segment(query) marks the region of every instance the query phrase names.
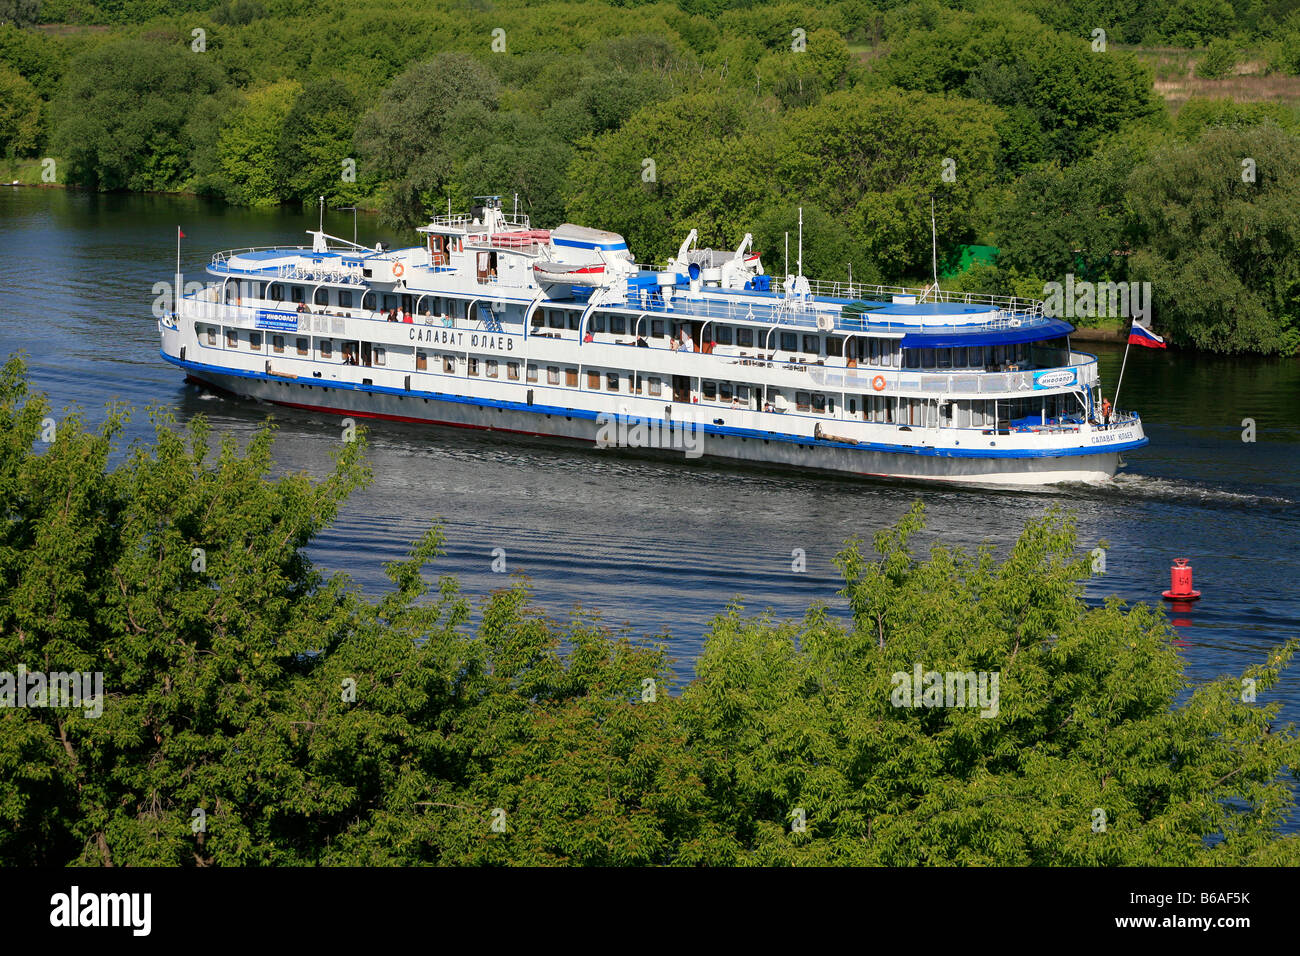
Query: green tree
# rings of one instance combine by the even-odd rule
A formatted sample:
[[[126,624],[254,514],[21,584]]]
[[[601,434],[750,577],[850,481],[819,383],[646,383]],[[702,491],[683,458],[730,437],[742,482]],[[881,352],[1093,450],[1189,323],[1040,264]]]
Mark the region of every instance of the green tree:
[[[190,160],[193,144],[186,126],[198,102],[221,88],[221,74],[210,61],[183,48],[139,40],[113,42],[84,53],[72,62],[54,106],[52,151],[67,164],[66,182],[104,190],[173,190],[183,188],[192,173]]]
[[[479,107],[487,111],[495,108],[499,91],[498,83],[479,62],[462,53],[441,53],[429,60],[417,64],[396,78],[380,97],[378,103],[361,117],[355,132],[356,149],[373,168],[376,175],[390,183],[384,209],[387,219],[398,226],[409,227],[427,222],[431,212],[439,207],[459,156],[475,150],[466,141],[448,136],[452,117],[459,111]]]
[[[1256,127],[1268,119],[1280,126],[1294,129],[1298,124],[1296,115],[1285,104],[1276,102],[1254,102],[1244,103],[1229,99],[1211,99],[1192,97],[1180,108],[1173,122],[1172,131],[1183,140],[1195,140],[1206,128],[1221,127],[1238,129]]]
[[[851,273],[855,282],[881,282],[877,268],[863,249],[852,240],[841,222],[820,207],[812,204],[802,207],[803,227],[803,274],[811,278],[838,281],[847,279]],[[756,220],[753,230],[755,250],[762,255],[764,268],[772,275],[783,275],[786,267],[785,253],[786,237],[789,237],[789,268],[791,275],[797,271],[797,240],[799,225],[799,207],[791,205],[771,207]]]
[[[292,81],[285,81],[252,91],[242,105],[229,116],[219,136],[218,151],[220,166],[230,185],[230,199],[250,205],[274,205],[287,196],[287,185],[280,177],[281,169],[277,162],[280,135],[289,114],[301,91],[300,85]]]
[[[312,206],[320,195],[331,203],[353,204],[360,194],[359,177],[367,174],[353,154],[351,139],[358,112],[355,97],[347,85],[337,78],[327,78],[304,85],[286,116],[276,147],[276,178],[284,185],[285,197]]]
[[[1027,170],[1012,186],[1008,201],[998,209],[994,237],[999,250],[998,265],[1048,281],[1064,282],[1067,273],[1087,281],[1124,280],[1134,225],[1124,196],[1128,179],[1143,156],[1127,144],[1115,143],[1068,168],[1049,163]]]
[[[632,72],[606,68],[598,63],[597,67],[579,76],[566,76],[563,88],[547,99],[543,117],[556,136],[572,142],[586,135],[597,135],[618,129],[629,117],[649,104],[666,99],[669,89],[669,79],[663,72],[643,69]]]
[[[0,24],[0,64],[6,65],[29,81],[42,98],[48,101],[57,94],[64,71],[75,47],[69,41],[61,40],[42,31],[20,29],[10,24]]]
[[[875,538],[876,560],[852,541],[838,558],[853,619],[846,624],[815,605],[801,622],[748,619],[735,605],[713,623],[694,680],[676,695],[664,649],[611,633],[588,614],[557,623],[535,611],[521,583],[485,598],[476,619],[452,578],[429,582],[424,571],[441,549],[436,527],[387,568],[388,592],[373,598],[314,567],[303,551],[367,477],[362,440],[338,447],[333,470],[318,482],[296,473],[273,479],[272,429],[213,448],[208,425],[155,415],[155,438],[117,453],[126,410],[114,407],[94,434],[72,413],[48,433],[49,402],[28,390],[22,362],[11,358],[0,375],[0,672],[102,672],[102,713],[58,706],[0,707],[0,863],[11,865],[769,864],[773,863],[1166,865],[1295,864],[1300,836],[1279,833],[1293,803],[1300,739],[1267,698],[1299,642],[1276,648],[1247,674],[1262,700],[1243,702],[1240,676],[1190,686],[1160,610],[1082,601],[1088,568],[1071,521],[1057,512],[1031,523],[1001,562],[988,546],[971,556],[936,544],[925,561],[911,554],[924,517],[919,505]],[[916,671],[998,674],[975,706],[902,706],[897,692]]]
[[[847,83],[852,56],[845,41],[834,30],[822,29],[805,36],[806,47],[796,51],[787,49],[765,55],[756,66],[758,90],[772,93],[788,108],[808,105],[818,100],[823,93],[842,87]]]
[[[40,21],[41,0],[0,0],[0,24],[10,24],[20,28],[30,26]]]
[[[701,243],[730,244],[740,239],[731,222],[747,215],[732,201],[718,204],[728,209],[729,221],[720,223],[680,196],[691,190],[694,196],[715,195],[726,187],[708,176],[721,172],[729,177],[727,184],[752,201],[768,189],[764,174],[750,162],[737,162],[738,151],[755,161],[768,152],[764,137],[774,121],[770,111],[749,99],[725,93],[688,93],[638,110],[617,130],[580,141],[568,172],[567,210],[571,219],[613,229],[623,234],[640,262],[673,254],[691,227],[701,228]],[[740,235],[753,224],[749,219]]]
[[[1225,38],[1217,38],[1210,43],[1197,63],[1195,68],[1197,76],[1204,78],[1217,79],[1225,77],[1232,73],[1236,66],[1240,52],[1236,43]]]
[[[21,75],[0,66],[0,155],[11,155],[26,156],[34,155],[41,142],[43,133],[42,118],[42,103],[32,86]]]
[[[1194,47],[1204,46],[1217,37],[1225,37],[1233,32],[1236,16],[1232,3],[1227,0],[1174,0],[1169,5],[1160,29],[1164,39],[1176,45]]]
[[[1151,116],[1159,112],[1148,71],[1129,55],[1114,51],[1093,53],[1088,42],[1045,30],[1039,21],[1023,13],[990,7],[971,14],[947,13],[936,29],[904,35],[882,63],[886,77],[903,88],[933,91],[951,91],[990,102],[1005,109],[1024,108],[1041,129],[1049,151],[1044,157],[1068,163],[1087,153],[1108,133],[1113,133],[1132,120]]]
[[[1268,122],[1253,128],[1210,128],[1191,143],[1174,143],[1161,148],[1133,172],[1125,195],[1137,226],[1131,276],[1151,282],[1159,322],[1179,344],[1222,351],[1292,354],[1300,347],[1300,138]]]
[[[513,195],[518,194],[520,211],[528,214],[532,222],[548,226],[559,225],[564,215],[563,191],[565,170],[572,156],[572,144],[550,133],[543,120],[519,111],[492,111],[482,106],[474,107],[462,106],[449,122],[450,142],[475,142],[476,146],[456,158],[452,190],[462,195],[501,195],[506,210],[513,209]]]
[[[219,23],[230,26],[236,25],[245,26],[266,16],[266,10],[258,0],[226,0],[212,10],[213,20]]]
[[[1278,39],[1271,45],[1270,66],[1274,69],[1290,75],[1300,75],[1300,10],[1292,13],[1278,30]]]
[[[789,115],[778,178],[790,196],[808,200],[836,216],[884,274],[895,277],[913,270],[928,273],[931,247],[930,200],[934,196],[938,234],[948,243],[970,241],[975,198],[994,181],[999,112],[986,104],[914,92],[887,90],[865,95],[849,90],[831,94],[816,105]]]

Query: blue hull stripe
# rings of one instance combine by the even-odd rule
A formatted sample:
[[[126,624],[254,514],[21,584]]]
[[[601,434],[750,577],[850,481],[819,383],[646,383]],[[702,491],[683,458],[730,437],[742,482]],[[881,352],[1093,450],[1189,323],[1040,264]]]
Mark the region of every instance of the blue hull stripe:
[[[197,374],[222,375],[266,381],[425,399],[484,407],[595,420],[599,414],[613,415],[615,420],[658,426],[682,426],[684,422],[613,413],[600,413],[588,410],[469,397],[460,395],[342,382],[324,383],[321,379],[287,378],[254,371],[226,368],[183,360],[159,351],[162,358],[172,364]],[[1002,458],[1019,459],[1079,456],[1127,451],[1148,445],[1149,439],[1111,445],[1065,449],[1021,450],[938,448],[864,442],[855,444],[782,433],[698,423],[694,426],[706,434],[837,448],[943,458]]]
[[[604,243],[593,240],[578,240],[552,236],[551,240],[554,245],[559,246],[588,249],[596,249],[612,251],[626,250],[628,248],[625,241]]]

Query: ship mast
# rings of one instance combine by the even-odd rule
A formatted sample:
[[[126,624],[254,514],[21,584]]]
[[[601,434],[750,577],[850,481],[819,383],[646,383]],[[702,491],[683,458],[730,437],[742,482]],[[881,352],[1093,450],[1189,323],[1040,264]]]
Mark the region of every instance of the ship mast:
[[[802,207],[799,207],[798,234],[798,261],[797,259],[798,274],[801,278],[803,276],[802,263],[802,231],[803,227],[802,214]]]
[[[935,301],[938,301],[939,285],[937,271],[937,232],[935,220],[934,200],[932,195],[931,201],[932,243],[932,261]]]

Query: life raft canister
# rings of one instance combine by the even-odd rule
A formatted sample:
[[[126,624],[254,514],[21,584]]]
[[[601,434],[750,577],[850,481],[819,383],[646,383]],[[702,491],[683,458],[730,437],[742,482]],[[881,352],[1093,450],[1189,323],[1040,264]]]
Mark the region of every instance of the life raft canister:
[[[886,386],[886,381],[882,375],[877,375],[872,380],[872,388],[877,391],[882,391]]]
[[[400,262],[395,262],[392,268],[392,272],[395,277],[401,277],[404,273],[404,265]]]

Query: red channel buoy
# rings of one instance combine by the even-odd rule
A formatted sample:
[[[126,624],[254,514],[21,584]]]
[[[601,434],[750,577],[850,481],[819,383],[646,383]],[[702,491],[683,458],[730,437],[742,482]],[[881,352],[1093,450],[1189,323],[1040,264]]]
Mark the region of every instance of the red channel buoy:
[[[1188,562],[1188,558],[1176,558],[1170,571],[1171,579],[1170,589],[1164,592],[1162,596],[1167,600],[1174,601],[1193,601],[1200,597],[1201,593],[1193,588],[1193,569]]]

